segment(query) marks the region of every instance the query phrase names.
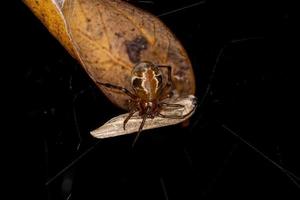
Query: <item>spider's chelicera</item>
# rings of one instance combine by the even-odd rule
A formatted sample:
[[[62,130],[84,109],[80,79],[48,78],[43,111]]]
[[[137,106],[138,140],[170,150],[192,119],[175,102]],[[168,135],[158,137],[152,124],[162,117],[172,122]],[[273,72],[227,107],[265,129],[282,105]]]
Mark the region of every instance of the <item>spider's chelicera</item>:
[[[141,116],[142,120],[138,131],[138,135],[142,130],[144,125],[147,118],[153,118],[157,116],[165,118],[182,119],[188,116],[192,111],[184,115],[177,116],[168,115],[164,115],[160,113],[163,108],[169,107],[176,109],[185,107],[179,104],[171,104],[163,102],[163,101],[171,96],[174,89],[174,85],[172,81],[172,70],[171,66],[163,65],[156,65],[150,62],[144,61],[135,65],[132,71],[131,76],[131,82],[132,92],[125,88],[108,83],[96,82],[99,84],[106,87],[116,89],[121,91],[130,97],[129,102],[129,114],[124,121],[123,126],[125,131],[126,124],[135,112],[139,112],[139,116]],[[166,82],[162,74],[161,68],[166,68],[168,71],[168,76]]]

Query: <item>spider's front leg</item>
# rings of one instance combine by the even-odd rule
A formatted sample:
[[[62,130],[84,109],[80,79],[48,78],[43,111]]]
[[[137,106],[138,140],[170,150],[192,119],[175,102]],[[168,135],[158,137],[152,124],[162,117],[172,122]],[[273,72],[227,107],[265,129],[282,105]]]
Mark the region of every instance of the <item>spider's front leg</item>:
[[[125,130],[126,129],[126,125],[129,120],[133,115],[136,111],[137,110],[131,110],[129,114],[126,118],[123,123],[123,129]]]
[[[158,65],[158,67],[163,68],[167,68],[168,72],[168,77],[166,85],[164,87],[161,92],[160,96],[160,100],[163,100],[172,96],[173,95],[172,92],[175,88],[172,78],[172,67],[169,65]]]
[[[128,106],[130,111],[129,114],[124,121],[123,126],[124,131],[126,126],[126,125],[129,120],[137,110],[136,103],[133,101],[136,99],[136,95],[132,94],[130,91],[123,87],[114,85],[109,83],[104,83],[97,81],[97,83],[108,88],[110,88],[122,91],[124,93],[130,97],[131,98],[128,102],[129,106]]]
[[[172,86],[173,85],[172,78],[172,67],[169,65],[158,65],[158,67],[163,68],[167,68],[168,72],[168,80],[167,84],[168,86]]]
[[[133,99],[136,98],[136,95],[132,94],[129,90],[123,87],[114,85],[109,83],[104,83],[97,81],[97,83],[108,88],[116,89],[121,91]]]
[[[129,113],[125,120],[124,120],[123,124],[123,128],[124,130],[126,129],[126,125],[129,120],[134,114],[135,113],[139,110],[138,109],[137,103],[135,99],[132,99],[128,100],[128,107]]]

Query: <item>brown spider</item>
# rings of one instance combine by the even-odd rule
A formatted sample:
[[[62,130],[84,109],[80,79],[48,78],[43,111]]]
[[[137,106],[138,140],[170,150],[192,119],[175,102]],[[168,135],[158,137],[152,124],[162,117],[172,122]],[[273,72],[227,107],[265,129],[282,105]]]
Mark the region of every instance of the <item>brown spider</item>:
[[[135,65],[132,71],[131,76],[131,86],[133,90],[133,93],[128,90],[128,89],[108,83],[104,83],[97,81],[100,85],[110,88],[116,89],[121,91],[130,97],[129,104],[129,113],[128,117],[124,120],[123,127],[125,131],[126,124],[135,112],[139,111],[139,115],[142,119],[135,141],[138,137],[142,129],[147,118],[153,118],[157,116],[165,118],[182,119],[189,115],[193,110],[185,115],[179,116],[169,116],[161,114],[160,112],[163,108],[168,107],[178,108],[182,108],[185,106],[178,104],[171,104],[163,102],[163,100],[170,97],[172,92],[174,88],[171,76],[171,66],[160,65],[156,65],[150,62],[144,61]],[[160,68],[167,68],[168,72],[168,78],[167,82],[163,87],[163,74]]]

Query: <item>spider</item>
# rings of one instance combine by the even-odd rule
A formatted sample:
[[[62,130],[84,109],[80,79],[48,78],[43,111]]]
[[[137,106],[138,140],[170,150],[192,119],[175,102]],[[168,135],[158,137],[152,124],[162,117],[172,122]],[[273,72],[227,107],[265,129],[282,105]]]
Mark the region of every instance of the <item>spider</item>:
[[[173,104],[162,102],[171,96],[174,89],[174,85],[172,81],[171,74],[171,66],[165,65],[156,65],[151,62],[144,61],[136,64],[133,68],[131,75],[131,85],[133,93],[127,89],[123,87],[114,85],[109,83],[104,83],[97,81],[99,84],[108,88],[111,88],[119,90],[129,96],[129,114],[124,121],[123,126],[124,131],[127,123],[133,115],[134,113],[139,112],[139,116],[141,116],[142,120],[137,133],[136,140],[142,130],[144,125],[147,118],[153,118],[157,116],[164,118],[181,119],[185,118],[193,112],[193,110],[188,113],[184,115],[178,116],[164,115],[159,112],[165,107],[178,108],[182,108],[185,106],[178,104]],[[167,68],[168,72],[168,76],[166,84],[163,83],[163,74],[160,68]]]

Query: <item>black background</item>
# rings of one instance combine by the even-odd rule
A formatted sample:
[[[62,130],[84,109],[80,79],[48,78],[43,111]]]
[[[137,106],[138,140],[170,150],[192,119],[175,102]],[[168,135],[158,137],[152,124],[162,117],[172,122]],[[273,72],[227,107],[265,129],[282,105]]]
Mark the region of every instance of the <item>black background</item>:
[[[6,144],[4,152],[8,158],[9,172],[4,171],[11,183],[10,200],[18,195],[52,200],[71,199],[229,199],[271,199],[276,197],[280,199],[299,199],[299,180],[286,170],[300,176],[299,159],[299,145],[296,139],[299,132],[296,124],[297,120],[294,95],[299,90],[294,88],[294,67],[291,63],[290,34],[288,3],[271,1],[222,1],[208,0],[202,4],[160,17],[170,28],[186,48],[194,67],[197,84],[197,94],[200,104],[188,128],[183,128],[179,125],[143,132],[135,147],[131,147],[135,134],[102,140],[93,139],[89,132],[117,114],[125,112],[111,104],[98,89],[79,65],[48,32],[23,3],[15,1],[6,9],[2,32],[6,33],[2,46],[5,51],[2,64],[3,95],[9,100],[2,106],[7,110],[8,128],[2,135],[9,135],[11,139],[2,139]],[[157,15],[198,2],[194,0],[177,1],[167,0],[153,0],[151,4],[141,1],[131,1],[137,6]],[[72,162],[74,163],[57,177],[51,179]],[[209,93],[204,93],[210,85]]]

